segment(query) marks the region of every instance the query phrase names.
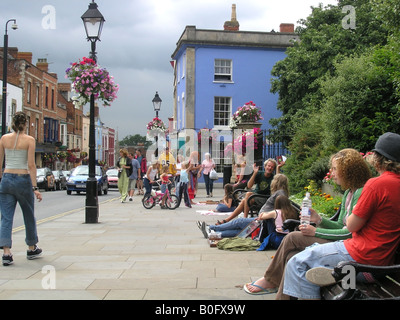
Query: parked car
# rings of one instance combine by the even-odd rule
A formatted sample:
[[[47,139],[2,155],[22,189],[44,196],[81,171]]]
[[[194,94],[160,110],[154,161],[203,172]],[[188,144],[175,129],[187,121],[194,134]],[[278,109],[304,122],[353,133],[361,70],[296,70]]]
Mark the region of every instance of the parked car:
[[[118,188],[118,169],[110,169],[106,172],[108,179],[108,187],[111,188]]]
[[[89,174],[89,169],[88,165],[80,165],[75,168],[72,172],[67,182],[67,194],[70,195],[75,190],[78,194],[81,192],[86,192],[86,182],[88,178]],[[95,166],[95,176],[97,180],[98,188],[98,195],[104,194],[108,194],[108,181],[107,176],[103,170],[101,166]]]
[[[69,170],[63,170],[62,172],[63,174],[66,178],[67,180],[71,174],[71,171]]]
[[[56,190],[56,186],[54,174],[52,172],[48,167],[43,167],[45,168],[38,168],[37,171],[36,177],[38,189],[45,189],[46,191],[51,190]]]
[[[54,177],[55,177],[56,187],[57,190],[62,190],[66,189],[66,186],[67,180],[63,173],[63,171],[59,170],[55,170],[57,171],[53,171]]]

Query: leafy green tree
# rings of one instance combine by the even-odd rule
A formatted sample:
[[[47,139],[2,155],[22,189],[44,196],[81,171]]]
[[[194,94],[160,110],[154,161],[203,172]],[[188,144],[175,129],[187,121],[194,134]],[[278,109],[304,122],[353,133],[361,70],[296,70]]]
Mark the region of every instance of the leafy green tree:
[[[144,147],[147,148],[151,145],[151,142],[150,142],[146,140],[146,136],[143,136],[139,134],[134,134],[136,135],[129,135],[124,138],[120,141],[119,142],[120,146],[136,146],[142,143],[143,143]]]
[[[279,131],[286,131],[294,135],[299,122],[308,117],[310,113],[318,111],[321,107],[322,98],[320,88],[320,78],[327,74],[334,74],[336,61],[363,51],[367,48],[379,44],[385,44],[387,37],[387,29],[371,10],[370,1],[366,0],[340,1],[338,6],[329,5],[325,8],[321,4],[313,9],[312,14],[306,19],[300,20],[301,25],[296,30],[300,37],[300,41],[295,43],[293,47],[287,49],[287,57],[274,65],[272,72],[272,84],[271,91],[279,94],[278,109],[282,111],[282,116],[270,122]],[[353,5],[356,11],[356,29],[343,29],[342,20],[347,15],[341,11],[344,5]]]
[[[398,130],[400,123],[400,116],[394,91],[392,79],[385,65],[390,65],[390,52],[384,49],[380,49],[357,57],[349,57],[336,65],[336,72],[334,76],[328,76],[321,84],[324,104],[321,111],[324,116],[322,118],[325,146],[335,145],[341,147],[350,146],[364,152],[372,149],[378,136],[385,132]]]

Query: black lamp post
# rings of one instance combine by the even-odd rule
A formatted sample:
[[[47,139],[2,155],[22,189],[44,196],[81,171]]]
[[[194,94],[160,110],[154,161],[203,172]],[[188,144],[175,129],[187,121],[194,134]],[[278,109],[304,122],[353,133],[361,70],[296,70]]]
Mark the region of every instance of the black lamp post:
[[[98,207],[98,199],[97,180],[95,174],[95,121],[94,117],[95,109],[95,98],[92,92],[90,99],[90,117],[89,140],[89,176],[86,185],[86,196],[85,219],[85,223],[97,223],[99,214]],[[100,36],[105,19],[97,8],[97,4],[93,0],[88,9],[81,17],[83,21],[88,41],[91,41],[91,47],[90,58],[97,62],[96,51],[96,42],[100,40]]]
[[[152,101],[154,109],[156,113],[156,117],[158,118],[158,112],[160,111],[161,105],[162,100],[161,99],[158,94],[158,92],[156,92],[155,96]]]
[[[8,60],[7,62],[8,56],[8,38],[7,29],[8,23],[12,21],[13,22],[12,29],[16,30],[18,27],[16,23],[16,19],[11,19],[6,22],[5,29],[4,39],[3,56],[3,77],[2,82],[3,80],[2,87],[2,123],[1,121],[2,126],[1,135],[3,136],[6,132],[6,120],[7,100],[7,70]]]
[[[157,91],[152,101],[154,109],[156,113],[156,117],[158,118],[158,112],[160,111],[161,105],[162,100],[161,99],[158,94],[158,92]],[[155,157],[158,158],[158,135],[155,136],[156,142],[156,148]]]

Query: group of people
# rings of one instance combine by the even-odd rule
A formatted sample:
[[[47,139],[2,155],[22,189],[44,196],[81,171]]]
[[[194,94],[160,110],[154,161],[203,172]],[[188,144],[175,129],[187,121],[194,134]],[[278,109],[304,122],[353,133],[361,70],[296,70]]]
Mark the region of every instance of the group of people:
[[[253,295],[266,294],[277,292],[276,299],[288,299],[292,297],[303,299],[320,299],[320,286],[328,284],[333,278],[329,272],[339,261],[352,261],[373,265],[391,265],[400,242],[400,135],[388,132],[379,137],[373,150],[372,163],[379,176],[372,179],[370,168],[358,151],[350,148],[341,150],[331,157],[331,176],[344,192],[338,221],[331,221],[310,208],[312,224],[301,224],[299,230],[286,234],[282,227],[282,222],[288,218],[295,218],[296,213],[290,202],[287,176],[279,173],[279,167],[273,159],[266,160],[263,172],[257,166],[253,166],[253,172],[247,183],[248,188],[256,184],[254,191],[270,195],[260,210],[258,217],[249,219],[246,215],[246,203],[241,204],[224,220],[212,226],[206,226],[208,230],[220,231],[225,237],[234,236],[247,224],[254,219],[266,222],[265,227],[269,232],[281,233],[275,243],[277,250],[263,277],[253,282],[244,285],[244,291]],[[0,207],[1,213],[0,246],[3,250],[2,261],[4,267],[13,264],[12,245],[12,224],[17,202],[21,206],[25,223],[27,251],[27,259],[35,259],[42,255],[42,250],[37,246],[38,238],[34,213],[34,197],[41,201],[42,197],[36,185],[35,139],[25,133],[27,120],[26,115],[18,111],[13,117],[13,132],[5,135],[0,140]],[[121,184],[126,185],[125,178],[129,178],[133,171],[137,172],[137,177],[142,177],[147,192],[146,184],[154,181],[155,172],[159,170],[157,165],[151,164],[143,177],[142,167],[138,160],[122,151],[118,165],[121,169]],[[186,161],[181,161],[179,182],[190,184],[190,178],[187,173],[191,168],[195,171],[192,175],[197,177],[201,171],[205,174],[214,165],[198,163],[198,154]],[[239,210],[244,212],[245,217],[236,219]],[[190,191],[184,203],[189,204]],[[212,187],[207,191],[212,195]],[[232,193],[233,186],[227,191]],[[228,197],[226,207],[230,201]]]
[[[389,265],[394,263],[394,256],[400,242],[400,135],[388,132],[379,137],[376,143],[370,163],[378,173],[378,177],[372,178],[370,167],[359,151],[350,148],[344,149],[331,156],[331,176],[344,192],[338,219],[333,221],[317,213],[314,209],[310,209],[312,224],[300,224],[298,231],[288,233],[282,229],[282,222],[286,219],[299,219],[299,214],[292,206],[289,199],[288,181],[285,175],[279,173],[279,167],[273,159],[268,159],[264,164],[264,171],[260,171],[254,166],[252,175],[248,178],[246,186],[251,188],[256,181],[256,189],[247,193],[245,197],[227,218],[212,225],[197,221],[198,226],[206,238],[213,232],[220,232],[222,237],[234,237],[254,219],[263,223],[258,237],[264,249],[265,240],[268,240],[267,246],[277,250],[263,277],[244,285],[244,292],[254,295],[277,293],[276,299],[320,299],[320,287],[335,282],[331,272],[339,261],[353,261],[373,265]],[[248,199],[251,194],[259,191],[270,195],[260,210],[257,218],[248,218]],[[371,281],[372,277],[359,274],[356,281]],[[234,185],[226,185],[224,190],[232,192]],[[245,218],[236,218],[242,211]]]
[[[267,294],[277,292],[276,299],[320,299],[320,286],[336,282],[331,274],[333,268],[341,261],[352,261],[372,265],[390,265],[394,263],[394,256],[400,242],[400,135],[393,133],[384,133],[377,141],[373,151],[372,164],[380,175],[372,179],[370,168],[357,150],[351,149],[343,149],[331,157],[332,178],[344,191],[339,217],[337,221],[332,221],[318,214],[315,210],[311,209],[311,221],[315,223],[316,227],[310,224],[299,225],[299,231],[292,232],[285,236],[280,244],[272,261],[266,270],[264,276],[253,282],[244,285],[244,291],[252,295]],[[357,277],[357,281],[371,281],[371,276],[365,277],[360,273]]]
[[[125,202],[128,196],[131,202],[135,189],[135,185],[139,189],[137,193],[146,195],[151,193],[152,186],[162,177],[168,176],[170,180],[175,182],[176,188],[176,193],[180,201],[184,199],[185,205],[190,208],[194,201],[198,188],[198,178],[203,174],[207,197],[213,197],[213,184],[214,180],[210,178],[210,173],[215,167],[215,163],[209,153],[205,153],[204,159],[200,164],[198,151],[193,151],[187,160],[180,154],[175,158],[169,150],[167,146],[157,160],[151,163],[147,167],[146,158],[142,156],[139,150],[136,151],[136,156],[124,149],[120,149],[120,156],[117,162],[117,168],[119,169],[118,190],[119,188],[121,202]],[[161,182],[161,188],[167,185],[167,181]]]

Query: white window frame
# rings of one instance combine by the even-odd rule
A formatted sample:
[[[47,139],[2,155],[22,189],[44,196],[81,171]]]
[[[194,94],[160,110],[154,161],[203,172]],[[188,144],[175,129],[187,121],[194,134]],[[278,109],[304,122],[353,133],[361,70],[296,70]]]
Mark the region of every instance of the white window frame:
[[[214,82],[222,82],[227,83],[225,82],[232,83],[233,81],[233,63],[231,59],[215,59],[214,62]]]
[[[213,114],[213,127],[219,129],[225,129],[229,127],[229,123],[231,115],[232,105],[232,98],[230,97],[216,96],[214,97]],[[221,113],[224,114],[222,117],[220,117]],[[222,108],[223,106],[227,107],[226,109]],[[221,121],[225,122],[221,124],[220,121]]]

